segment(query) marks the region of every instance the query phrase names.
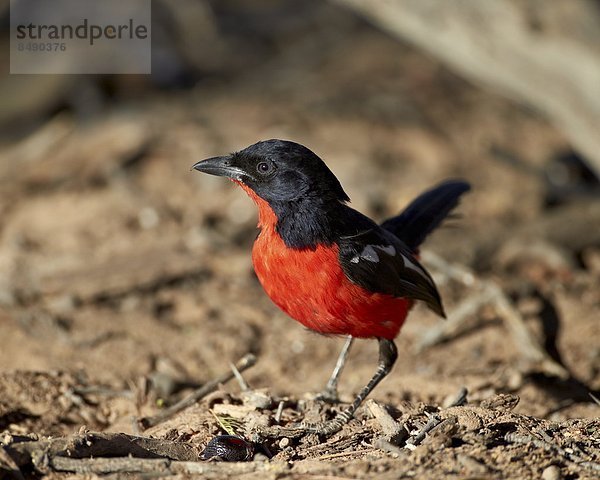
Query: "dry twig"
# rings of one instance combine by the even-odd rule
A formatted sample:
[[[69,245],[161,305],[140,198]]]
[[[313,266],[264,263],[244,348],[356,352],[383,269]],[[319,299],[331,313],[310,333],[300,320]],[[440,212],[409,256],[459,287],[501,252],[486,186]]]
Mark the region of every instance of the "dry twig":
[[[562,365],[555,361],[534,337],[527,328],[522,316],[495,281],[478,279],[470,270],[465,267],[450,264],[438,256],[429,252],[424,252],[422,256],[425,261],[447,276],[469,286],[476,288],[476,292],[461,302],[450,316],[448,320],[435,329],[428,332],[417,345],[417,349],[421,350],[447,339],[456,333],[464,322],[486,304],[493,304],[499,315],[504,321],[523,357],[538,367],[543,372],[564,379],[570,378],[570,374]]]
[[[161,439],[134,436],[121,433],[85,433],[79,435],[14,443],[4,446],[6,451],[18,467],[33,463],[37,466],[46,463],[45,459],[51,459],[58,456],[75,458],[113,456],[130,456],[138,458],[163,458],[184,461],[198,460],[200,451],[194,446],[184,442],[177,442]]]
[[[127,457],[74,459],[66,457],[54,457],[49,464],[54,470],[84,474],[142,473],[172,475],[176,474],[191,475],[201,475],[205,478],[233,478],[239,475],[261,471],[276,471],[272,464],[265,462],[235,462],[227,463],[179,461],[172,461],[168,459],[144,459]]]
[[[160,423],[166,420],[182,410],[191,406],[210,393],[216,390],[220,385],[229,381],[236,376],[232,370],[205,384],[200,388],[196,390],[190,395],[173,405],[165,409],[156,415],[151,417],[144,417],[139,419],[139,424],[142,429],[147,429]],[[239,360],[235,366],[238,372],[242,372],[256,364],[256,357],[252,354],[247,354]]]
[[[439,414],[433,414],[423,428],[409,439],[406,443],[406,448],[413,449],[422,442],[426,438],[427,434],[436,428],[445,421]],[[464,405],[467,400],[468,390],[463,386],[459,391],[455,400],[446,408],[450,408]]]

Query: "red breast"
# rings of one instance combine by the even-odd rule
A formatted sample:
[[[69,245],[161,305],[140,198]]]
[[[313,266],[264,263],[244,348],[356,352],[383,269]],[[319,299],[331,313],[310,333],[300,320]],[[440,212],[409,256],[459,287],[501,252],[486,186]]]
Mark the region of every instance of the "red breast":
[[[276,230],[277,218],[269,204],[240,182],[235,182],[240,185],[258,206],[260,233],[254,244],[252,255],[255,271],[264,289],[274,303],[291,317],[310,329],[325,334],[351,335],[360,338],[380,337],[391,339],[396,337],[413,302],[406,299],[370,292],[351,282],[344,273],[339,263],[337,246],[319,246],[314,250],[288,248]]]

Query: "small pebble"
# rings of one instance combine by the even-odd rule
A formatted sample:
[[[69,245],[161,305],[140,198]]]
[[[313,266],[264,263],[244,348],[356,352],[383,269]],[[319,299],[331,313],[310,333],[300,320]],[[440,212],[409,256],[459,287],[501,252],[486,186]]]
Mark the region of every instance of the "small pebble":
[[[279,442],[279,447],[282,449],[286,448],[290,443],[290,439],[286,437],[283,437]]]
[[[271,407],[274,403],[272,397],[263,391],[257,390],[249,390],[242,393],[242,398],[244,405],[250,405],[258,409],[267,409]]]
[[[541,475],[542,480],[560,480],[562,477],[559,467],[556,466],[556,465],[552,465],[543,470],[542,477]]]

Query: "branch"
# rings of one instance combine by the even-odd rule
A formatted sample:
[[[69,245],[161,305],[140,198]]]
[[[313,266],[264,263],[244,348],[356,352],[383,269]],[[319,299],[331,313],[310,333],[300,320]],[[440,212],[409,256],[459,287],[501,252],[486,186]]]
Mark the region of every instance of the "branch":
[[[13,443],[5,446],[4,449],[18,466],[34,464],[37,468],[57,457],[70,457],[75,458],[113,456],[127,456],[139,458],[146,458],[188,461],[198,460],[200,452],[198,448],[188,443],[170,441],[168,440],[133,436],[122,433],[87,433],[68,437]]]
[[[190,395],[173,405],[163,410],[155,416],[147,417],[143,417],[138,420],[140,428],[145,430],[166,420],[182,410],[193,405],[208,394],[216,390],[222,384],[226,383],[235,377],[234,371],[230,370],[228,372],[205,384],[200,388],[196,390]],[[237,373],[242,372],[256,364],[256,357],[252,354],[246,354],[235,366]]]
[[[120,473],[124,474],[137,473],[161,474],[168,475],[180,474],[189,475],[201,475],[205,478],[233,478],[240,475],[262,471],[277,471],[270,462],[236,462],[232,463],[210,462],[172,461],[168,459],[143,459],[127,457],[76,459],[58,456],[50,459],[50,465],[53,470],[83,474],[111,474]]]
[[[449,320],[424,336],[418,344],[417,348],[422,349],[441,342],[457,332],[462,324],[481,307],[486,304],[492,304],[504,322],[516,345],[524,358],[533,363],[543,372],[562,379],[567,379],[571,377],[570,373],[560,364],[553,359],[527,328],[522,316],[496,282],[477,278],[475,274],[465,267],[450,264],[438,256],[429,252],[423,252],[422,256],[425,261],[447,276],[469,286],[476,288],[477,292],[464,300],[450,316]]]

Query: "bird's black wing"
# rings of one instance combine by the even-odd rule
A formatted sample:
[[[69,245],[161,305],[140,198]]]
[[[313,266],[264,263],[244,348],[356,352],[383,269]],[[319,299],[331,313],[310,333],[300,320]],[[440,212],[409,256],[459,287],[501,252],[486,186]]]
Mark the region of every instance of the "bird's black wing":
[[[414,256],[409,248],[394,235],[371,222],[364,221],[364,228],[354,234],[342,236],[338,241],[340,262],[344,272],[351,281],[372,292],[388,294],[397,297],[409,298],[423,301],[435,312],[441,316],[445,316],[439,293],[431,277]]]
[[[469,190],[470,186],[467,182],[460,180],[448,180],[419,195],[400,215],[389,219],[382,223],[381,227],[391,232],[400,239],[412,250],[416,250],[425,239],[447,216],[458,204],[461,195]]]

